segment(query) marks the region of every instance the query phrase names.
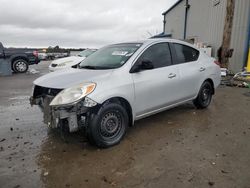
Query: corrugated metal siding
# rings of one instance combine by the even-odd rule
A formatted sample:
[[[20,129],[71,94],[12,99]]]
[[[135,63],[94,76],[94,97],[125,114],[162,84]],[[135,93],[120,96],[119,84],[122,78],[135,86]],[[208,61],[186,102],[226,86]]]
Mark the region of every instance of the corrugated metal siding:
[[[212,54],[215,58],[217,54],[217,51],[220,47],[222,45],[223,35],[224,24],[226,11],[226,5],[227,1],[225,0],[220,0],[220,3],[215,6],[214,5],[213,1],[210,1],[209,8],[208,23],[207,27],[208,31],[208,38],[209,44],[213,47]]]
[[[213,55],[217,55],[216,54],[217,49],[221,46],[223,34],[223,30],[225,17],[226,4],[226,0],[220,0],[220,3],[214,7],[213,0],[189,0],[190,8],[188,13],[187,26],[187,39],[195,38],[196,42],[204,42],[213,47]],[[172,38],[183,38],[183,30],[184,28],[179,25],[183,24],[184,26],[185,2],[185,1],[179,4],[173,9],[165,15],[166,21],[167,19],[165,33],[172,33],[169,31],[174,30],[175,32]],[[176,16],[181,14],[181,10],[184,17],[180,17],[184,20],[176,22],[174,19]],[[176,31],[180,29],[181,27],[181,31]]]
[[[203,42],[208,43],[208,30],[206,26],[208,24],[209,10],[208,6],[209,8],[210,1],[206,0],[189,0],[190,7],[187,18],[187,39],[194,38],[196,42]],[[207,7],[205,8],[200,8],[202,7]]]
[[[233,24],[233,28],[231,42],[231,46],[234,50],[233,56],[230,60],[229,68],[235,72],[241,71],[244,64],[244,56],[247,39],[248,23],[249,20],[250,2],[249,0],[236,0],[235,3],[235,11]]]
[[[166,20],[165,30],[165,34],[169,34],[171,33],[173,38],[180,39],[184,38],[183,37],[184,27],[185,7],[185,3],[184,1],[180,3],[177,6],[169,12],[167,13]]]
[[[224,23],[225,19],[227,0],[220,0],[220,3],[218,5],[214,6],[213,0],[189,0],[191,7],[189,11],[187,26],[187,38],[195,38],[199,42],[204,42],[213,47],[212,54],[216,58],[217,51],[222,44]],[[231,42],[231,46],[234,50],[233,56],[230,60],[230,65],[229,67],[232,71],[237,72],[241,70],[244,63],[244,57],[245,47],[247,36],[247,31],[249,15],[250,7],[250,0],[235,0],[235,13],[234,18],[232,35]],[[183,38],[184,23],[185,5],[185,0],[179,4],[173,9],[165,15],[166,20],[165,33],[172,33],[173,38]]]

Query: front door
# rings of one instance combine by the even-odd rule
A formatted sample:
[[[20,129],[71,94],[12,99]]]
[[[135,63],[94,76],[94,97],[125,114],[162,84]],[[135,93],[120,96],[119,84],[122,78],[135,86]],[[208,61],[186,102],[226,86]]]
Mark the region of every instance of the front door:
[[[155,110],[157,110],[166,106],[176,103],[179,99],[180,94],[178,93],[179,85],[178,87],[179,77],[179,72],[177,66],[172,66],[171,54],[168,43],[159,43],[151,46],[144,51],[144,52],[139,58],[134,65],[135,66],[143,61],[147,61],[152,62],[154,68],[150,70],[142,70],[138,72],[132,74],[133,79],[134,83],[135,93],[135,104],[136,114],[137,118]]]

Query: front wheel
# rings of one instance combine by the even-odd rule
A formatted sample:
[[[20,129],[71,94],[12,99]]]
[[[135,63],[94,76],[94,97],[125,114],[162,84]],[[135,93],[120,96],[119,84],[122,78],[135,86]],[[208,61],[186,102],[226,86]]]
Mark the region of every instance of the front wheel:
[[[193,102],[195,106],[199,109],[203,109],[208,107],[211,101],[213,92],[213,87],[210,82],[206,81],[202,84],[202,85],[200,89],[199,93],[197,97]]]
[[[12,65],[14,72],[20,73],[24,73],[27,72],[29,66],[28,65],[27,61],[23,59],[18,59],[13,62],[13,67]]]
[[[128,126],[129,121],[128,120],[128,115],[124,107],[119,104],[113,103],[107,103],[109,104],[104,104],[99,110],[97,114],[93,114],[92,119],[91,117],[87,133],[90,141],[95,143],[98,147],[105,148],[118,144],[121,140],[125,134]]]

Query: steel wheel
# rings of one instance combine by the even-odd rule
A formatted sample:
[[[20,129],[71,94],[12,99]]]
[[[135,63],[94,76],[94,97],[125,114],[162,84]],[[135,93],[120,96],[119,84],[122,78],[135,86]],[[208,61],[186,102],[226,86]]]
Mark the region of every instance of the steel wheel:
[[[93,114],[91,119],[89,123],[90,123],[87,129],[87,134],[89,141],[102,148],[106,148],[115,145],[119,143],[125,134],[128,126],[129,120],[128,114],[124,107],[122,105],[114,103],[107,103],[109,104],[105,104],[99,109],[97,114]]]
[[[213,87],[211,83],[207,81],[202,84],[201,88],[197,97],[193,102],[196,107],[201,109],[204,108],[208,107],[211,101],[213,93]]]
[[[212,95],[212,91],[210,85],[205,85],[201,92],[201,100],[203,104],[203,106],[205,106],[209,105],[209,104],[211,101]]]
[[[101,119],[100,133],[104,140],[105,139],[113,139],[111,138],[116,137],[119,133],[121,129],[122,125],[122,119],[121,114],[117,111],[113,111],[115,112],[109,112],[103,116],[102,121]]]

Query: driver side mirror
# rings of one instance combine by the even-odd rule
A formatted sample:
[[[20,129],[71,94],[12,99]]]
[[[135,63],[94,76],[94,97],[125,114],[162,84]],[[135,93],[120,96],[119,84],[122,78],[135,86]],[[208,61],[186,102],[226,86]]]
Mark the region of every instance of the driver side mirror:
[[[134,73],[139,72],[142,70],[149,70],[154,68],[154,66],[152,62],[149,60],[145,59],[140,62],[135,64],[130,71],[130,73]]]

